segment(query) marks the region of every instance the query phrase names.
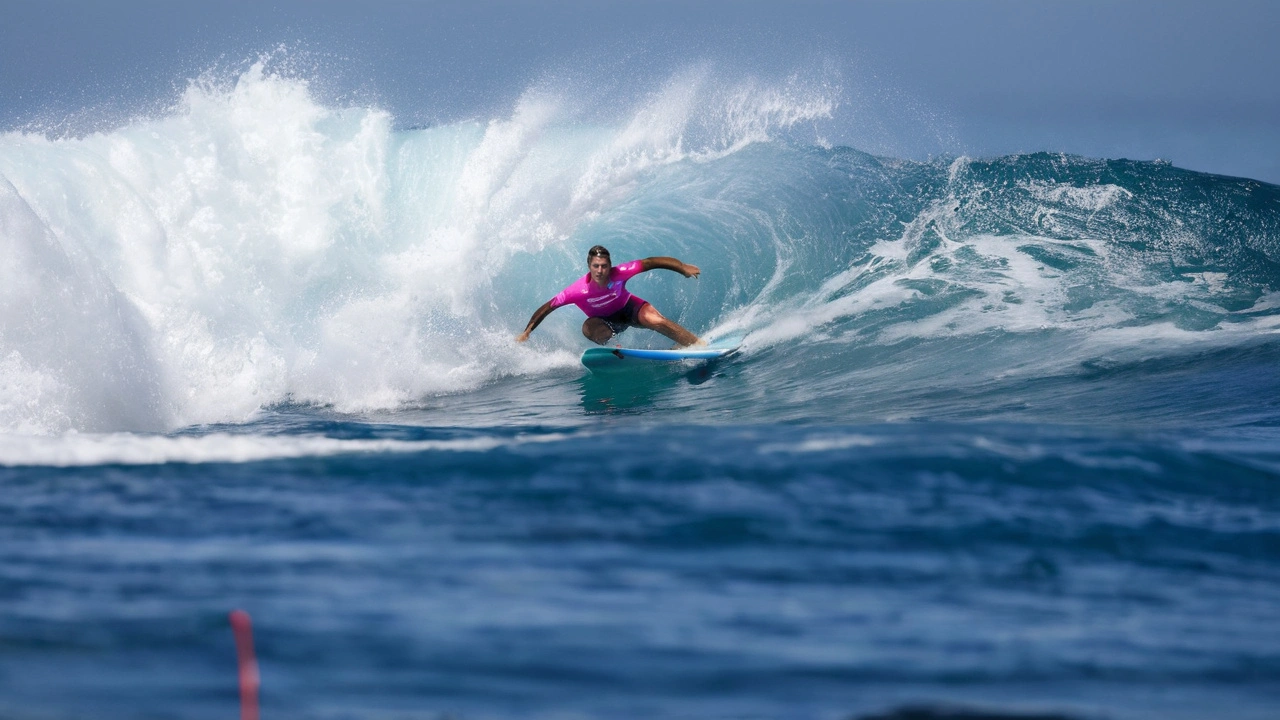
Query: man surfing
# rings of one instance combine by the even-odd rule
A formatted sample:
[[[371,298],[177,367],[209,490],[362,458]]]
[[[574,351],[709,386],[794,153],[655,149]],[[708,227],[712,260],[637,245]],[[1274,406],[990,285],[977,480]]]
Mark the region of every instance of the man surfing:
[[[667,319],[650,304],[626,290],[625,283],[637,274],[659,268],[677,272],[687,277],[697,278],[700,274],[699,268],[671,257],[651,257],[613,266],[608,249],[598,245],[590,249],[587,256],[589,272],[536,310],[522,333],[515,340],[522,343],[528,340],[531,332],[554,310],[566,304],[575,304],[589,316],[582,326],[583,335],[601,346],[631,325],[657,331],[682,346],[706,344],[696,336],[678,324]]]

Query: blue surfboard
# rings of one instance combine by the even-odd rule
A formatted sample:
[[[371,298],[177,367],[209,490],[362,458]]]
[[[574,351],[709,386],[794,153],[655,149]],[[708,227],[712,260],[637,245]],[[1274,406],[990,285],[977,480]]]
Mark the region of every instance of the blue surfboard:
[[[595,347],[586,349],[581,358],[582,364],[591,370],[604,369],[616,369],[635,364],[648,364],[654,362],[708,361],[726,357],[738,350],[738,341],[733,341],[731,345],[722,341],[710,346],[699,346],[665,350],[615,347]]]

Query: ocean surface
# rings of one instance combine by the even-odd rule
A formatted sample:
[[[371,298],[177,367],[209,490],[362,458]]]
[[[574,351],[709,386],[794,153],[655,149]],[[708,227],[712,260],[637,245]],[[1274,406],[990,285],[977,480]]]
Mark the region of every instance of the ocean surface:
[[[830,144],[809,130],[838,104],[821,85],[726,83],[696,72],[678,76],[619,118],[598,119],[553,94],[530,89],[508,115],[403,128],[385,110],[320,101],[307,81],[255,63],[237,77],[193,79],[173,108],[99,132],[66,137],[27,129],[0,133],[0,677],[0,718],[232,718],[239,712],[230,610],[253,617],[265,718],[1275,718],[1280,707],[1280,186],[1148,162],[1047,154],[906,161]],[[701,267],[698,281],[658,270],[632,280],[629,288],[706,338],[744,337],[741,352],[726,361],[593,375],[579,365],[581,314],[558,310],[521,346],[512,341],[535,308],[585,271],[585,249],[606,244],[616,261],[667,254]],[[633,328],[620,341],[662,348],[662,337]]]

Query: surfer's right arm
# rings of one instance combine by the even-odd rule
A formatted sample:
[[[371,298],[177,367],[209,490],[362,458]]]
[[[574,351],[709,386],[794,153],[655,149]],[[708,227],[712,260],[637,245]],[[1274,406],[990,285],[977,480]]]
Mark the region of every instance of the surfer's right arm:
[[[517,343],[522,343],[527,341],[531,333],[555,308],[552,301],[548,301],[538,308],[533,314],[529,321],[525,330],[515,338]]]
[[[664,256],[647,257],[641,261],[642,272],[654,269],[667,269],[681,274],[687,278],[698,278],[700,274],[700,269],[696,266],[685,263],[677,258]]]

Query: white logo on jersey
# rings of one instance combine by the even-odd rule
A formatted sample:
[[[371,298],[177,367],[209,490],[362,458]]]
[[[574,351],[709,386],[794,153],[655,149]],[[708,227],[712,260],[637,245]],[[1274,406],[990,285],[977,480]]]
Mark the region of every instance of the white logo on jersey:
[[[591,298],[588,298],[588,303],[594,307],[599,307],[608,304],[613,301],[618,297],[618,293],[614,292],[609,294]]]

